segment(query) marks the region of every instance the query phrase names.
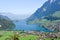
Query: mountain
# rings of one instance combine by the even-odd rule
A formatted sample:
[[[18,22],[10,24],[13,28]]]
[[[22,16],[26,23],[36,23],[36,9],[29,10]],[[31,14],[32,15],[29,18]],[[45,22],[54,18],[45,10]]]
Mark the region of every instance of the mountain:
[[[0,12],[0,15],[3,15],[8,17],[12,20],[19,20],[23,19],[22,15],[17,15],[12,13],[6,12]]]
[[[11,20],[6,16],[4,16],[0,15],[0,18],[6,19],[7,20]]]
[[[48,1],[44,3],[42,7],[38,8],[35,13],[28,18],[28,20],[34,20],[36,18],[40,19],[41,18],[48,15],[55,13],[56,11],[60,11],[60,0],[54,0],[56,1],[52,0],[52,3],[51,0],[48,0]]]
[[[11,20],[15,19],[15,17],[14,19],[15,15],[11,13],[4,12],[0,12],[0,15],[6,16],[10,18]]]
[[[27,20],[27,24],[37,24],[41,26],[43,26],[47,29],[50,30],[57,32],[59,32],[60,30],[60,0],[48,0],[48,1],[44,3],[42,7],[38,8],[34,14],[30,16]]]
[[[12,30],[15,26],[15,24],[11,21],[13,20],[11,20],[6,16],[0,15],[0,30]]]

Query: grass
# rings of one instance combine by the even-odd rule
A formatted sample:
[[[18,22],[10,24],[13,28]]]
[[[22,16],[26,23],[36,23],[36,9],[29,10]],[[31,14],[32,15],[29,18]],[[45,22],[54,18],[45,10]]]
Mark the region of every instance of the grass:
[[[0,38],[0,40],[5,40],[5,39],[14,35],[12,31],[7,31],[3,32],[5,31],[0,31],[0,35],[2,35]],[[23,34],[19,34],[19,40],[34,40],[39,36],[35,36],[30,34],[25,36],[20,36]]]
[[[30,34],[26,35],[28,34],[24,35],[22,34],[25,34],[21,31],[16,31],[19,32],[20,32],[19,37],[18,36],[19,40],[36,40],[36,39],[40,37],[35,35]],[[0,31],[0,40],[6,40],[6,38],[11,37],[12,38],[14,34],[13,31]],[[45,38],[45,40],[52,40],[49,38]],[[60,40],[60,38],[56,38],[58,39],[53,39],[56,40]],[[2,36],[1,37],[1,35],[2,35]],[[43,39],[43,38],[42,37],[42,39]]]
[[[37,36],[29,35],[28,36],[24,36],[26,37],[22,36],[21,35],[20,40],[34,40],[38,37]]]

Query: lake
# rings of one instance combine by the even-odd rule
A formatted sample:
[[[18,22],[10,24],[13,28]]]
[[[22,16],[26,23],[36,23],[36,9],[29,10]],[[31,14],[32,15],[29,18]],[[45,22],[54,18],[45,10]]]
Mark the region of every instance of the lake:
[[[25,22],[27,21],[17,21],[13,23],[17,26],[13,29],[15,30],[19,30],[30,31],[36,31],[47,32],[51,32],[51,31],[44,28],[45,27],[40,27],[36,24],[33,24],[29,25]]]

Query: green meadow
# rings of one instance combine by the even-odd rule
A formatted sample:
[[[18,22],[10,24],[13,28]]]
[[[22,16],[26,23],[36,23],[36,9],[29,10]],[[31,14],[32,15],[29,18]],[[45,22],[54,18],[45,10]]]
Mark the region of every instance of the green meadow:
[[[0,31],[0,40],[10,40],[7,38],[11,38],[13,40],[14,33],[12,32],[14,31]],[[19,39],[20,40],[34,40],[39,36],[30,35],[32,34],[26,35],[28,34],[21,33],[21,35],[20,33],[18,37]],[[19,32],[19,31],[18,30],[18,32]],[[21,31],[20,30],[20,32],[21,32]]]
[[[39,38],[41,37],[36,35],[30,34],[28,34],[21,31],[0,31],[0,40],[14,40],[14,32],[18,32],[20,34],[16,35],[18,36],[18,40],[38,40],[42,39],[43,40],[43,38]],[[44,38],[44,40],[52,40],[49,38]],[[60,38],[56,38],[58,39],[53,39],[56,40],[60,40]]]

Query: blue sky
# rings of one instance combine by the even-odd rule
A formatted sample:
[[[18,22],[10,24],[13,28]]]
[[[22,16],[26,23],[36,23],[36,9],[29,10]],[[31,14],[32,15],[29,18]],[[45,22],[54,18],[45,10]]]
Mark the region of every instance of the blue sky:
[[[13,13],[19,15],[31,15],[32,14],[39,8],[43,5],[45,1],[48,1],[46,0],[0,0],[0,12],[8,12]]]

